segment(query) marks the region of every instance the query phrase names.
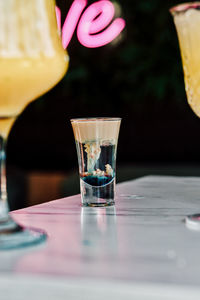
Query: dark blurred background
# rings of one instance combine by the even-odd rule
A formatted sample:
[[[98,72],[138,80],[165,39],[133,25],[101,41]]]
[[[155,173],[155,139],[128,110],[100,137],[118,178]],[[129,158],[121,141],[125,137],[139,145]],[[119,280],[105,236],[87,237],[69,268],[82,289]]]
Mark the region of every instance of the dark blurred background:
[[[29,105],[15,123],[10,135],[8,143],[8,153],[7,157],[9,197],[12,209],[43,202],[74,194],[79,192],[78,168],[75,145],[70,122],[71,117],[110,116],[122,117],[122,122],[119,141],[117,166],[118,182],[149,174],[172,175],[200,175],[200,144],[199,139],[200,121],[188,106],[185,93],[182,69],[177,37],[172,18],[169,12],[169,8],[183,1],[143,0],[139,1],[129,0],[118,0],[114,2],[121,9],[120,14],[126,21],[126,27],[118,40],[101,48],[91,49],[83,47],[78,40],[75,32],[68,48],[70,59],[70,64],[68,72],[61,82],[49,92]],[[73,0],[57,0],[57,4],[61,9],[63,23]],[[88,0],[88,5],[93,2]]]

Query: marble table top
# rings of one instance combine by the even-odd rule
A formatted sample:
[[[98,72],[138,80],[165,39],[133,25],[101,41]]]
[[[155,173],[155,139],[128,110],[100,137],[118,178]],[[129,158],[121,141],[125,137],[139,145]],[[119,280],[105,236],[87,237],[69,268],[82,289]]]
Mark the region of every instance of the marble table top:
[[[88,295],[84,298],[81,288],[90,287],[91,299],[101,299],[104,295],[103,290],[110,287],[116,287],[106,292],[108,296],[117,299],[187,299],[195,299],[200,298],[200,231],[188,229],[184,221],[186,215],[200,212],[200,178],[192,177],[148,176],[142,178],[117,185],[116,205],[112,207],[98,208],[81,207],[80,200],[80,195],[65,198],[38,205],[13,212],[13,218],[22,225],[44,229],[48,235],[47,242],[41,245],[24,249],[0,252],[0,296],[2,291],[1,286],[6,286],[6,282],[12,281],[21,285],[28,280],[29,276],[36,279],[41,283],[48,279],[54,282],[46,284],[52,288],[53,284],[58,283],[57,291],[61,291],[61,284],[66,297],[66,288],[74,285],[77,292],[77,283],[81,291],[78,295],[74,294],[70,299],[90,299]],[[93,295],[91,292],[91,286],[98,289]],[[124,294],[119,287],[124,285]],[[48,296],[42,299],[55,299]],[[4,293],[8,295],[8,288]],[[58,299],[66,299],[61,297],[57,296]],[[112,294],[115,289],[116,295]],[[3,299],[13,299],[8,297]]]

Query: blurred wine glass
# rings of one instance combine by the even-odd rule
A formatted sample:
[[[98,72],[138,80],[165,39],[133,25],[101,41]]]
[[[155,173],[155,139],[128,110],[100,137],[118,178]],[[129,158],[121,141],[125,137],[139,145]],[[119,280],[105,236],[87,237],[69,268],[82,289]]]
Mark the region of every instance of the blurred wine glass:
[[[171,8],[170,11],[173,17],[176,28],[179,41],[183,67],[185,84],[185,88],[189,105],[197,116],[200,117],[200,2],[193,2],[189,3],[184,3]],[[194,214],[186,217],[186,224],[191,228],[196,229],[200,229],[200,214]]]
[[[46,92],[54,86],[63,77],[67,70],[69,58],[65,50],[63,49],[56,21],[55,4],[55,0],[0,0],[0,168],[1,172],[0,177],[0,249],[6,249],[29,245],[44,240],[46,236],[42,231],[33,229],[28,229],[16,224],[9,214],[7,195],[6,180],[5,161],[6,157],[5,152],[7,138],[10,130],[14,122],[18,116],[30,102]]]

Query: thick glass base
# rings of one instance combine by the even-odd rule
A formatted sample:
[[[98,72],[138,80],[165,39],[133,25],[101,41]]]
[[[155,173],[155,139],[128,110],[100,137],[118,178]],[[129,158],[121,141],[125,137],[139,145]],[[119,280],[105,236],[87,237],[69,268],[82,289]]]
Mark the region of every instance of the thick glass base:
[[[189,215],[185,218],[185,222],[187,227],[190,229],[196,230],[200,230],[200,212],[199,214]]]
[[[5,221],[0,222],[0,250],[4,250],[13,249],[30,246],[43,242],[46,240],[47,236],[43,231],[36,229],[29,228],[25,228],[15,223],[15,221],[10,217]]]
[[[96,207],[100,207],[111,206],[115,204],[114,200],[115,186],[115,179],[112,180],[112,181],[107,184],[100,186],[94,186],[87,183],[84,180],[80,179],[81,195],[82,201],[82,205],[85,206]]]
[[[115,202],[113,201],[108,202],[110,203],[105,202],[102,202],[103,199],[99,199],[100,203],[82,203],[82,206],[87,207],[106,207],[115,205]]]

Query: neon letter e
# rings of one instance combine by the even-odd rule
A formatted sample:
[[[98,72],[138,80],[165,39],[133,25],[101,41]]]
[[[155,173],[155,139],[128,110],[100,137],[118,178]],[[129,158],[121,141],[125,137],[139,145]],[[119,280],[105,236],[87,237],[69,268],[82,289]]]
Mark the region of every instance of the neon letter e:
[[[81,18],[78,25],[77,32],[77,36],[80,43],[84,46],[89,48],[93,48],[103,46],[109,43],[116,38],[125,27],[125,20],[121,18],[116,19],[108,26],[112,19],[114,15],[114,6],[110,1],[106,0],[102,0],[92,4],[86,9]]]

